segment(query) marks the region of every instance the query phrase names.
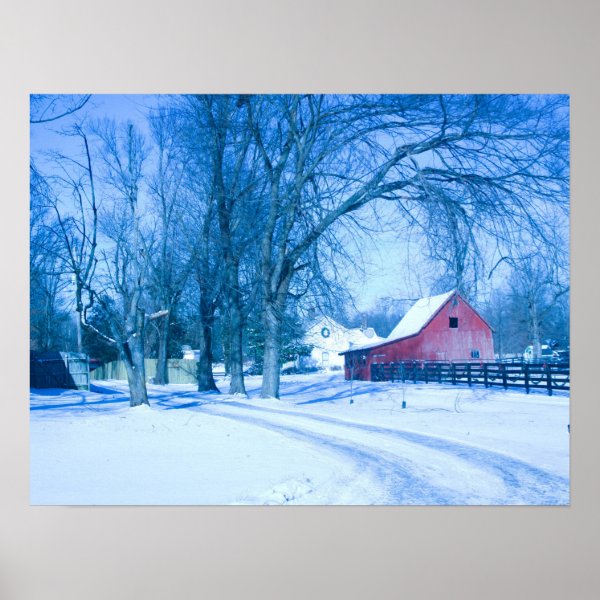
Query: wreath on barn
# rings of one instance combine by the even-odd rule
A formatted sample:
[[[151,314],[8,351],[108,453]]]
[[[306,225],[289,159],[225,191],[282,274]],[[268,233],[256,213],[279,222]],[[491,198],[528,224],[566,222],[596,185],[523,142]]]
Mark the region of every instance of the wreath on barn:
[[[328,338],[331,334],[330,330],[326,327],[323,327],[321,330],[321,334],[323,338]]]

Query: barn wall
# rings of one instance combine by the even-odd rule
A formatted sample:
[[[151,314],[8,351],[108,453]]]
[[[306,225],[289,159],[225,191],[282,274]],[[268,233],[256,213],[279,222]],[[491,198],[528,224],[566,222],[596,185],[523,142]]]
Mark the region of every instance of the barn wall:
[[[426,360],[445,360],[454,361],[471,360],[471,350],[479,349],[480,359],[489,360],[494,358],[492,335],[490,328],[472,308],[460,298],[456,298],[457,304],[453,306],[453,300],[449,301],[430,322],[418,337],[406,339],[402,351],[398,353],[397,357],[415,358]],[[449,326],[449,317],[458,317],[458,328],[452,330]],[[416,356],[409,356],[414,352]]]
[[[347,365],[354,361],[355,367],[353,376],[357,379],[370,380],[371,367],[373,363],[399,362],[405,360],[428,360],[461,361],[472,360],[471,351],[477,349],[481,360],[494,360],[492,333],[485,321],[465,302],[461,298],[457,298],[458,302],[455,306],[452,300],[446,303],[420,334],[373,348],[348,354]],[[458,317],[458,329],[453,329],[449,327],[449,317]],[[346,377],[350,379],[350,370],[346,367]]]

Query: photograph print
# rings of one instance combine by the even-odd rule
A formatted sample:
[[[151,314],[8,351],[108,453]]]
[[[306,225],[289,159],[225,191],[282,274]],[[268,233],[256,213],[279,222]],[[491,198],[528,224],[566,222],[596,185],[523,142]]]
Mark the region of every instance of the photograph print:
[[[569,172],[569,97],[564,95],[456,94],[396,95],[386,94],[30,95],[30,503],[34,505],[568,505],[570,501]]]

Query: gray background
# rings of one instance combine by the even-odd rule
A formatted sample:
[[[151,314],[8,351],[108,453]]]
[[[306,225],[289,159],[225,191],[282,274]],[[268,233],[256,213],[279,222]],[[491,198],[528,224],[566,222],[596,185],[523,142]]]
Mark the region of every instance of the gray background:
[[[230,1],[212,2],[103,0],[87,7],[81,0],[4,2],[0,8],[1,126],[0,246],[2,291],[0,295],[2,374],[0,389],[0,596],[1,600],[129,598],[591,598],[599,594],[598,431],[599,395],[593,384],[598,358],[598,318],[592,318],[599,292],[597,239],[598,203],[598,43],[599,4],[591,1],[423,1]],[[33,92],[319,92],[564,92],[572,97],[572,280],[573,284],[572,503],[571,507],[385,507],[364,508],[342,507],[29,507],[28,502],[28,243],[28,93]]]

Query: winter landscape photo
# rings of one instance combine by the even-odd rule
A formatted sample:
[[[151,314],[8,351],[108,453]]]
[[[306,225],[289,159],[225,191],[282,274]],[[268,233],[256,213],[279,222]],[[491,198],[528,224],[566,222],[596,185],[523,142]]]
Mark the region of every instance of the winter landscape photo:
[[[30,95],[30,503],[38,505],[568,505],[570,501],[569,174],[569,96],[560,95],[385,95],[371,94]]]

